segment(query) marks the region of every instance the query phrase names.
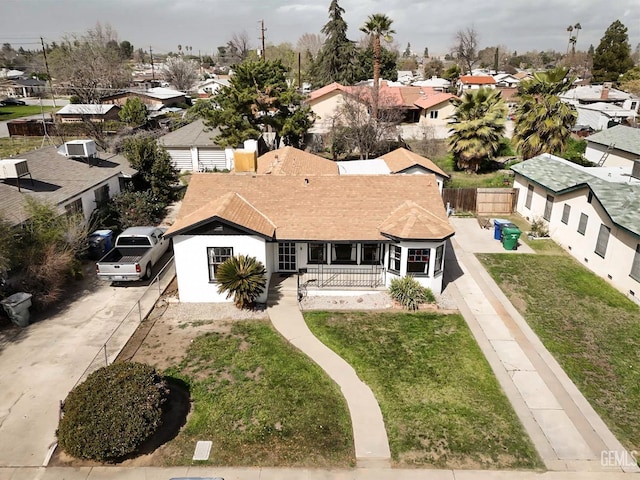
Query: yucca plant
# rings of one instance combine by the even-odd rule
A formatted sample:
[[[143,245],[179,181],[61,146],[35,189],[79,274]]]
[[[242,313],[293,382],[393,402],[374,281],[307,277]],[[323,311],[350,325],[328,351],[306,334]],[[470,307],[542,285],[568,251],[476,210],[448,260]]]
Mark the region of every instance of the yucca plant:
[[[396,278],[391,281],[389,292],[390,296],[408,310],[418,310],[420,304],[425,303],[435,303],[435,297],[430,289],[422,286],[417,280],[410,276],[406,276],[401,278]]]
[[[218,282],[218,293],[222,293],[227,292],[227,299],[234,295],[234,303],[239,308],[248,308],[252,307],[256,300],[264,291],[266,284],[266,270],[263,264],[254,257],[241,255],[236,257],[231,257],[221,264],[218,268],[216,274],[216,278]]]

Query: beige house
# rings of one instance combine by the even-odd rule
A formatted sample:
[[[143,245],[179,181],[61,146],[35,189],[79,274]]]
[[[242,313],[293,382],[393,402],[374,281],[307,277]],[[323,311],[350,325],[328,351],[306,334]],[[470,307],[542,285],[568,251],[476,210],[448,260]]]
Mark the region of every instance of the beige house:
[[[136,97],[141,99],[141,101],[147,105],[148,109],[152,111],[167,107],[182,105],[186,103],[186,97],[184,93],[176,90],[162,87],[155,87],[142,90],[128,90],[115,94],[103,97],[100,101],[105,104],[113,104],[121,106],[125,104],[127,99]]]
[[[85,121],[87,120],[93,122],[115,121],[119,120],[120,106],[111,104],[68,104],[56,112],[54,116],[55,120],[64,123],[73,123]]]
[[[636,165],[635,178],[630,167],[582,167],[550,154],[543,154],[511,167],[515,174],[514,188],[519,189],[517,211],[529,220],[544,219],[548,224],[550,236],[586,267],[610,283],[634,301],[640,303],[640,187],[640,164]]]
[[[274,272],[297,275],[300,287],[310,295],[334,294],[355,295],[370,293],[387,288],[392,279],[408,275],[414,276],[420,283],[438,294],[442,289],[446,240],[455,233],[449,222],[433,175],[223,175],[197,173],[192,176],[176,221],[165,235],[173,239],[179,294],[181,302],[219,302],[230,301],[217,292],[216,272],[219,265],[232,256],[247,255],[257,258],[265,266],[268,280]],[[266,301],[268,286],[259,301]]]

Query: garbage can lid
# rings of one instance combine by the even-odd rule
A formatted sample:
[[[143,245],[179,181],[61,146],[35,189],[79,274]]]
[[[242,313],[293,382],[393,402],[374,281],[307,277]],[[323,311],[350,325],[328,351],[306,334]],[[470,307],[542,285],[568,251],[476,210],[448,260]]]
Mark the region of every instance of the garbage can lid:
[[[506,219],[502,219],[496,218],[494,220],[493,218],[494,225],[500,225],[509,224],[510,222],[510,221]]]
[[[504,234],[511,233],[516,233],[520,234],[522,232],[521,231],[516,225],[512,224],[507,224],[502,226],[502,230]]]
[[[113,234],[113,231],[108,229],[104,229],[102,230],[97,230],[91,233],[91,236],[94,236],[107,237]]]
[[[32,298],[32,294],[25,292],[18,292],[0,301],[0,303],[5,304],[10,306],[14,306],[19,304]]]

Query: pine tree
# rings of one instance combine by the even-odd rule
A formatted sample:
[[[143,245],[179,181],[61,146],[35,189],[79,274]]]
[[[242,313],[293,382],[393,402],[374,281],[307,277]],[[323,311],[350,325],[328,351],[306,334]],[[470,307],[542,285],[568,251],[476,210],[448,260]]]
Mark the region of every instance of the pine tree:
[[[633,61],[631,57],[631,48],[628,39],[627,29],[618,19],[607,28],[595,52],[593,59],[593,80],[596,82],[613,81],[612,82],[618,81],[620,76],[633,67]]]
[[[347,38],[347,24],[343,18],[344,9],[340,7],[337,0],[332,0],[329,9],[329,20],[320,31],[327,36],[323,46],[319,52],[311,70],[312,82],[315,86],[321,86],[336,82],[347,85],[352,84],[355,77],[356,67],[355,63],[356,51],[355,43]]]

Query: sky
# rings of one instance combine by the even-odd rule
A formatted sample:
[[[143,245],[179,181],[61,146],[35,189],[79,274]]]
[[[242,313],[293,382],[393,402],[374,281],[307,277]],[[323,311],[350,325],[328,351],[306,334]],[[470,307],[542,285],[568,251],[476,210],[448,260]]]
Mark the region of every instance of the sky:
[[[266,43],[291,42],[294,46],[303,33],[317,33],[328,20],[328,0],[0,0],[0,42],[33,49],[38,48],[40,36],[49,44],[71,34],[82,34],[99,22],[111,25],[118,33],[119,40],[128,40],[137,48],[163,53],[177,50],[178,44],[191,46],[193,53],[213,54],[235,34],[246,30],[255,48],[260,44],[260,21],[264,20]],[[576,49],[585,51],[592,43],[596,48],[607,27],[617,19],[627,27],[632,51],[640,41],[640,0],[340,0],[339,4],[345,11],[344,17],[349,27],[349,39],[358,40],[363,36],[359,29],[371,13],[385,13],[393,20],[394,42],[403,51],[409,42],[413,51],[421,54],[427,46],[431,55],[444,55],[452,49],[456,32],[473,26],[479,37],[479,48],[502,45],[512,51],[547,50],[566,51],[569,36],[567,26],[581,23]]]

